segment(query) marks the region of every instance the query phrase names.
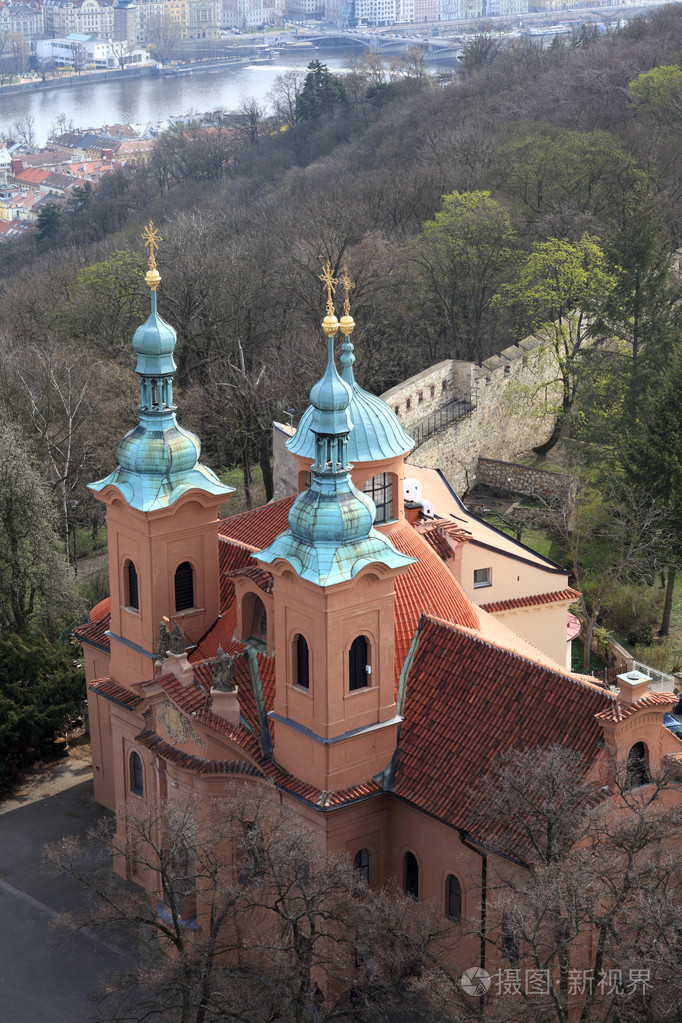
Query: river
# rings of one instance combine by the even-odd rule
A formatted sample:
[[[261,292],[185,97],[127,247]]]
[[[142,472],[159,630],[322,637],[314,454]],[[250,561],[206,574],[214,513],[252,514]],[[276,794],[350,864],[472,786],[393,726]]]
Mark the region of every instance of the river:
[[[0,92],[0,135],[10,135],[13,123],[30,115],[34,118],[37,145],[46,144],[48,134],[58,115],[62,114],[78,128],[100,127],[105,124],[130,123],[157,121],[169,115],[179,116],[222,108],[228,111],[236,110],[245,97],[253,97],[265,104],[278,76],[291,67],[301,67],[318,57],[333,71],[341,72],[348,57],[308,51],[300,54],[281,56],[276,63],[216,72],[203,72],[174,76],[146,76],[116,80],[107,80],[98,83],[5,96]]]

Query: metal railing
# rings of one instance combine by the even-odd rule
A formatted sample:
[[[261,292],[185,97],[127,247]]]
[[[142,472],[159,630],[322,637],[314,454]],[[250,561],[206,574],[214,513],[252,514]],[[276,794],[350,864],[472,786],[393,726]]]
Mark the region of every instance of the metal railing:
[[[431,437],[453,424],[470,415],[476,408],[476,395],[473,391],[470,399],[460,399],[438,409],[412,426],[405,427],[407,431],[415,441],[415,449]]]
[[[671,675],[637,661],[633,659],[632,664],[633,668],[652,678],[654,684],[666,684],[672,692],[676,679]]]

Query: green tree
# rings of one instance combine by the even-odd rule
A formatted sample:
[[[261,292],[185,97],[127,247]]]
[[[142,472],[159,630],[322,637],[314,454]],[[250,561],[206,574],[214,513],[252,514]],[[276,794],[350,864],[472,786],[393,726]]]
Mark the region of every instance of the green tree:
[[[612,265],[616,267],[613,288],[608,292],[593,331],[605,344],[595,349],[599,357],[606,357],[610,373],[623,378],[624,406],[626,412],[621,428],[627,432],[636,419],[637,408],[651,371],[660,359],[665,359],[679,326],[679,304],[682,297],[682,288],[671,271],[669,247],[664,239],[658,211],[649,200],[633,196],[623,223],[611,233],[606,249]]]
[[[491,169],[491,178],[496,187],[519,200],[534,218],[540,218],[546,226],[539,225],[542,235],[554,234],[578,239],[585,231],[594,230],[598,224],[622,222],[625,205],[637,186],[646,183],[645,175],[638,169],[634,160],[610,133],[603,131],[582,132],[542,125],[535,126],[524,134],[516,129],[512,141],[505,143],[497,150]]]
[[[22,633],[32,628],[40,629],[53,637],[78,616],[82,603],[56,531],[56,517],[50,492],[36,468],[16,430],[0,424],[0,580],[0,631]]]
[[[53,241],[58,234],[61,226],[63,211],[62,207],[58,204],[53,202],[49,202],[40,208],[37,220],[37,239],[39,243],[46,244]]]
[[[14,751],[21,752],[32,743],[41,743],[54,737],[80,715],[86,695],[84,674],[81,666],[74,660],[73,651],[49,642],[43,634],[26,634],[20,635],[8,633],[0,636],[0,758]]]
[[[663,514],[668,541],[665,550],[666,572],[666,592],[659,635],[669,636],[676,572],[682,564],[682,417],[680,413],[680,394],[682,390],[682,345],[678,344],[671,359],[652,381],[645,399],[641,404],[633,429],[627,433],[627,443],[621,446],[621,458],[624,472],[632,482],[636,493],[646,495]]]
[[[307,65],[308,71],[301,90],[296,99],[296,109],[297,119],[310,122],[318,122],[324,117],[332,116],[339,106],[346,106],[348,101],[342,81],[337,77],[331,74],[327,66],[316,60]]]
[[[670,127],[679,123],[682,118],[682,69],[677,65],[656,66],[629,83],[630,93],[637,105],[639,111],[646,117],[652,118],[660,126]]]
[[[593,335],[592,317],[603,304],[615,284],[615,277],[597,240],[585,234],[577,243],[551,238],[544,242],[534,244],[532,250],[521,263],[514,282],[505,288],[506,300],[517,304],[525,310],[535,330],[546,338],[557,367],[557,379],[561,387],[561,400],[558,408],[550,411],[556,414],[555,424],[548,442],[535,449],[543,454],[551,449],[568,426],[582,368],[584,351],[588,341]]]
[[[496,334],[500,323],[501,307],[496,301],[503,283],[511,274],[514,263],[514,232],[508,211],[486,191],[461,192],[455,191],[443,197],[443,207],[425,225],[413,248],[414,258],[427,295],[441,315],[441,328],[447,339],[452,357],[482,362],[494,349]]]

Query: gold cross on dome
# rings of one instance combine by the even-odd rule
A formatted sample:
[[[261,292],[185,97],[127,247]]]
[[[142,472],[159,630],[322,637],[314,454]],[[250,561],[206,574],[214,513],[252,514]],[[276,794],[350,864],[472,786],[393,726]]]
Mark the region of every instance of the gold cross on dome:
[[[345,317],[350,315],[350,292],[355,289],[355,283],[351,282],[348,272],[347,267],[344,266],[343,274],[341,278],[341,283],[345,291],[344,310]]]
[[[162,239],[154,225],[151,219],[144,228],[142,236],[145,240],[145,246],[149,251],[149,269],[155,271],[156,267],[155,251],[158,247]]]
[[[335,286],[338,282],[333,276],[330,262],[328,260],[323,269],[323,273],[319,275],[319,279],[323,282],[323,288],[327,293],[327,315],[334,316],[334,309],[333,296],[335,292]]]

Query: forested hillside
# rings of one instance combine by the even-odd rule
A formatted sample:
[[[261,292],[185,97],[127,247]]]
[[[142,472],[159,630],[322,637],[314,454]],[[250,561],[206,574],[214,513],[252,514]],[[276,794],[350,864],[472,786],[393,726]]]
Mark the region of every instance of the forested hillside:
[[[676,336],[677,292],[669,271],[671,255],[681,242],[682,10],[670,7],[601,37],[586,31],[545,46],[528,38],[499,49],[473,39],[455,81],[442,87],[416,61],[397,77],[368,57],[340,82],[321,67],[304,77],[285,74],[277,91],[278,116],[266,117],[255,102],[246,102],[236,117],[216,116],[212,132],[181,128],[161,138],[150,165],[113,173],[97,188],[79,189],[67,208],[43,216],[38,237],[1,248],[0,408],[8,445],[41,476],[56,513],[51,527],[65,539],[74,525],[97,527],[98,508],[84,486],[111,469],[117,440],[137,418],[131,336],[148,311],[141,229],[151,215],[161,230],[159,311],[178,329],[178,400],[181,422],[201,434],[206,461],[214,467],[260,464],[268,487],[270,427],[289,407],[301,411],[326,352],[318,329],[322,310],[318,274],[325,259],[339,272],[346,264],[356,285],[352,297],[358,378],[377,393],[445,356],[481,361],[546,322],[582,309],[588,314],[590,339],[619,344],[619,358],[588,377],[603,407],[603,386],[615,411],[607,430],[619,428],[644,396],[646,373],[668,361]],[[559,412],[563,428],[575,413],[586,331],[565,353],[565,401]],[[0,628],[15,628],[5,614]]]

